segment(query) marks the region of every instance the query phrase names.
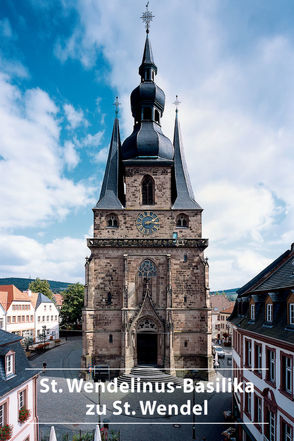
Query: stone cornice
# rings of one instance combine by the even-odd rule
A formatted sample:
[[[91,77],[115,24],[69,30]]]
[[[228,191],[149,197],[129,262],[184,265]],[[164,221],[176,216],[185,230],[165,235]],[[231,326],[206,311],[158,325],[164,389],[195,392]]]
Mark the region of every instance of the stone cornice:
[[[87,240],[87,245],[90,249],[93,248],[104,248],[108,247],[115,248],[197,248],[203,250],[208,247],[208,239],[196,238],[198,239],[163,239],[159,238],[149,239],[142,238],[136,239],[117,239],[109,238],[105,239],[91,238]]]

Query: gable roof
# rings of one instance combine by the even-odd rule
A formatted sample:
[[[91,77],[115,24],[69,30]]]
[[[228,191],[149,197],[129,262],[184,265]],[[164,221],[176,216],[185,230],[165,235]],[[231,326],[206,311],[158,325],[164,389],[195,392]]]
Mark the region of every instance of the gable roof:
[[[229,307],[222,311],[220,312],[223,314],[231,314],[233,311],[234,307],[234,303],[232,302],[233,304]]]
[[[39,307],[41,303],[55,303],[46,296],[42,293],[38,293],[38,297],[36,305],[36,309],[37,308]]]
[[[30,298],[29,298],[27,293],[25,292],[20,291],[18,288],[13,285],[0,285],[0,302],[2,305],[5,311],[7,311],[13,301],[30,301]]]
[[[2,396],[31,378],[38,374],[38,371],[27,370],[30,366],[24,351],[20,343],[21,337],[15,335],[2,330],[0,330],[0,396]],[[5,372],[5,356],[11,349],[15,354],[15,375],[7,378]]]
[[[289,288],[294,287],[294,242],[290,249],[285,252],[275,260],[257,275],[237,291],[239,297],[249,292],[256,292],[272,290],[284,288]]]
[[[1,346],[16,342],[17,341],[19,341],[23,338],[18,335],[11,333],[8,332],[1,329],[0,330],[0,346]]]
[[[227,308],[233,303],[234,305],[234,302],[232,302],[224,295],[211,295],[210,299],[211,301],[212,312],[214,313],[218,313],[223,311]]]

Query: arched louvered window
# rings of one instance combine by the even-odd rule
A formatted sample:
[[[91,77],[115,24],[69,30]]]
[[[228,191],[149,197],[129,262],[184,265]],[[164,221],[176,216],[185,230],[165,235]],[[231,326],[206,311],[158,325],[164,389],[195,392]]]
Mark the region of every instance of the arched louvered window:
[[[184,214],[180,214],[177,218],[176,222],[176,226],[180,228],[187,228],[189,224],[189,220],[188,216]]]
[[[148,175],[145,175],[142,181],[142,204],[145,205],[154,205],[155,203],[155,185],[154,181],[152,177]]]
[[[107,227],[112,228],[118,228],[118,218],[115,214],[111,214],[109,215],[108,215],[106,219],[107,223]]]

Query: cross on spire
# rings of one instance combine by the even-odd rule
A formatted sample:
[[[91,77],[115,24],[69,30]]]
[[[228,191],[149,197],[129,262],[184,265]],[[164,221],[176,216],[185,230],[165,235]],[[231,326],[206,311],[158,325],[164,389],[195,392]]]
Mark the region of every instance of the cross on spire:
[[[149,6],[149,0],[146,5],[146,11],[142,13],[141,20],[145,23],[146,31],[147,35],[149,33],[150,23],[153,19],[156,16],[153,16],[151,10],[150,12],[148,8]]]
[[[176,112],[178,112],[178,108],[181,103],[178,98],[178,95],[176,95],[176,99],[173,104],[176,106]]]
[[[115,112],[117,118],[119,111],[119,107],[121,104],[118,99],[118,96],[117,96],[114,103],[113,104],[115,107]]]

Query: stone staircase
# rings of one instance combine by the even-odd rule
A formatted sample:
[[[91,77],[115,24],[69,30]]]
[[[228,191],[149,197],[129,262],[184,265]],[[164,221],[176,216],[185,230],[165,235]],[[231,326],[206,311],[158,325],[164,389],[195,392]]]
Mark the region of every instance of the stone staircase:
[[[139,378],[141,382],[149,382],[153,384],[157,382],[163,383],[167,383],[169,382],[180,386],[184,383],[182,379],[171,375],[164,372],[158,368],[150,366],[145,366],[141,365],[133,368],[129,374],[124,374],[118,377],[118,384],[125,382],[131,385],[131,380],[133,377],[136,385]]]

